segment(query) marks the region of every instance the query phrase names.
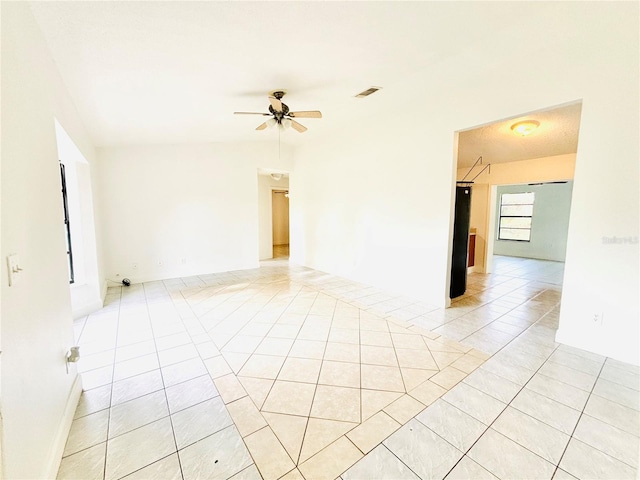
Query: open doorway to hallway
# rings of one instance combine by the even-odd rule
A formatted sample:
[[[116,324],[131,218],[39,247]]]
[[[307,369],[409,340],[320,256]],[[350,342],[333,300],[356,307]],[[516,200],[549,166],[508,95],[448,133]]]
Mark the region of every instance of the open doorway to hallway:
[[[494,255],[536,259],[563,263],[566,251],[566,242],[581,114],[581,100],[537,111],[458,132],[457,157],[457,184],[469,187],[471,191],[468,231],[473,237],[475,248],[472,255],[466,250],[469,269],[462,273],[490,273],[494,271]],[[524,122],[526,129],[519,130]]]
[[[289,174],[286,172],[258,169],[258,216],[259,226],[258,230],[259,250],[259,261],[275,258],[289,258]]]
[[[272,190],[272,244],[273,258],[289,258],[289,194],[288,190]]]

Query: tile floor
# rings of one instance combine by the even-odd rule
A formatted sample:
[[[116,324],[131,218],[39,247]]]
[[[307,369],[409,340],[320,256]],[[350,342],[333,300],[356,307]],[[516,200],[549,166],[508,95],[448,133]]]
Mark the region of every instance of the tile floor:
[[[496,256],[493,275],[470,274],[468,292],[444,310],[314,270],[291,266],[283,259],[265,262],[260,269],[225,273],[110,288],[104,309],[75,322],[84,388],[57,477],[89,479],[141,478],[327,479],[536,478],[636,478],[638,466],[640,368],[555,343],[563,264]]]

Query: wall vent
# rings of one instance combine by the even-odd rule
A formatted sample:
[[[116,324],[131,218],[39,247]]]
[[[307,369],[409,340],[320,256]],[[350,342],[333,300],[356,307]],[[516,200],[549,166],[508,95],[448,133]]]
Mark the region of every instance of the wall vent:
[[[373,86],[375,87],[370,87],[370,88],[362,92],[361,92],[354,97],[358,98],[363,98],[368,96],[376,92],[382,88],[383,87],[377,87]]]

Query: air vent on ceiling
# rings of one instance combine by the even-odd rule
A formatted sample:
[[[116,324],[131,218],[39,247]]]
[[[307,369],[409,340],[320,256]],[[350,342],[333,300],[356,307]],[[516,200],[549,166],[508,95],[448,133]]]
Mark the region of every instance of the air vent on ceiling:
[[[382,88],[383,87],[376,87],[374,86],[362,92],[361,92],[354,97],[359,98],[363,98],[368,96],[376,92]]]

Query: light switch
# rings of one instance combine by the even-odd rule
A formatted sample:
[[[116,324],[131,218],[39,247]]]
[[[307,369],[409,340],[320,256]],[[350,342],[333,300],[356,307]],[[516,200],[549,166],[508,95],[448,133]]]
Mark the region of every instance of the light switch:
[[[17,254],[12,254],[7,257],[9,286],[15,286],[19,276],[22,271],[22,269],[19,264],[19,258]]]

